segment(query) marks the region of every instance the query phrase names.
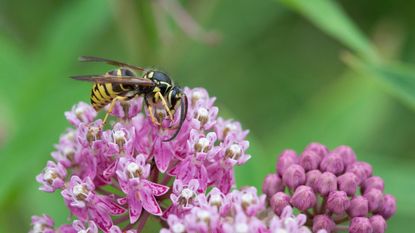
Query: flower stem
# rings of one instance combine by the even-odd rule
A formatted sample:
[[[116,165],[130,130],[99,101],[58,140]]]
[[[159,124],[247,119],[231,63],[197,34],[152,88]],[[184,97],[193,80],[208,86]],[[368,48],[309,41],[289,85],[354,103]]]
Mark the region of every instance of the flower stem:
[[[150,216],[148,212],[144,210],[139,220],[138,221],[137,233],[140,233],[143,229],[146,222],[149,216]]]

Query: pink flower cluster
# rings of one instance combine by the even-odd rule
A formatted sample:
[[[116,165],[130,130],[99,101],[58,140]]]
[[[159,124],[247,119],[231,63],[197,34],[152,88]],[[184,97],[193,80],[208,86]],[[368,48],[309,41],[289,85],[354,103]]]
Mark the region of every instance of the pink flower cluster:
[[[386,221],[396,212],[396,201],[392,195],[384,194],[384,182],[379,176],[373,176],[372,166],[365,162],[357,161],[356,156],[352,149],[346,146],[340,146],[330,151],[323,145],[316,143],[312,143],[298,156],[294,150],[285,150],[279,157],[276,167],[276,172],[268,175],[264,180],[263,189],[272,208],[276,214],[280,214],[287,205],[297,208],[309,218],[306,225],[312,227],[313,231],[323,229],[329,232],[348,229],[352,233],[368,232],[383,233],[387,225]],[[349,222],[348,226],[341,224]]]
[[[179,215],[171,214],[167,218],[168,228],[161,229],[161,233],[247,233],[251,232],[256,233],[275,233],[279,232],[292,233],[308,233],[311,231],[304,225],[306,221],[306,216],[302,214],[297,216],[293,215],[291,206],[287,206],[278,217],[265,206],[265,195],[257,196],[257,190],[253,187],[247,187],[240,190],[235,190],[227,194],[222,193],[219,189],[213,188],[207,195],[201,194],[192,197],[192,206],[184,215],[181,211]]]
[[[60,191],[69,210],[77,219],[73,224],[64,226],[65,232],[71,232],[89,228],[89,232],[96,232],[98,228],[105,232],[115,232],[119,225],[128,225],[121,230],[136,229],[140,231],[149,215],[157,216],[166,219],[170,214],[183,215],[190,211],[189,207],[193,205],[193,197],[205,192],[211,186],[226,195],[234,185],[234,166],[244,164],[251,156],[245,153],[249,145],[245,138],[248,132],[243,130],[238,122],[217,117],[218,109],[214,104],[214,100],[203,88],[185,89],[190,104],[185,122],[176,138],[168,142],[162,142],[173,133],[180,117],[171,123],[161,110],[155,113],[161,119],[165,119],[160,127],[153,124],[147,114],[142,112],[142,98],[136,98],[126,103],[117,103],[113,112],[118,120],[107,129],[101,129],[102,120],[96,120],[97,113],[91,106],[82,102],[74,106],[71,111],[64,114],[74,128],[70,128],[61,137],[52,156],[55,161],[48,161],[46,168],[35,178],[41,185],[40,190],[47,192]],[[52,219],[45,217],[34,217],[34,228],[41,226],[47,229],[52,227]],[[174,188],[170,187],[174,181]]]

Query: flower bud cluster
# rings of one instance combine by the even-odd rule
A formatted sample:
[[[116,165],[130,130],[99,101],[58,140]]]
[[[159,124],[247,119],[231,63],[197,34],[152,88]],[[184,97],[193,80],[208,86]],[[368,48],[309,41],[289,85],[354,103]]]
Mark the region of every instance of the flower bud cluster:
[[[358,161],[353,150],[347,146],[340,146],[331,151],[323,145],[316,143],[312,143],[298,156],[294,150],[285,150],[279,157],[276,167],[276,172],[268,175],[265,179],[263,185],[263,191],[266,195],[270,206],[277,215],[281,213],[287,205],[298,209],[308,217],[307,225],[315,231],[322,229],[332,232],[345,228],[347,223],[350,232],[373,232],[380,233],[384,232],[387,226],[386,221],[396,212],[396,201],[392,195],[384,194],[384,182],[379,176],[373,176],[372,166],[365,162]]]
[[[166,219],[170,213],[181,215],[187,213],[194,200],[194,196],[205,192],[208,188],[215,187],[226,195],[234,185],[234,166],[243,164],[251,157],[246,152],[250,143],[244,139],[249,131],[243,130],[238,122],[217,117],[218,109],[214,104],[215,99],[210,97],[205,89],[199,88],[190,89],[185,88],[184,92],[189,104],[186,118],[175,140],[165,142],[175,131],[179,123],[180,111],[176,111],[173,122],[168,118],[161,106],[155,106],[158,116],[161,121],[161,126],[153,124],[147,113],[141,112],[143,99],[138,97],[126,102],[116,104],[112,113],[116,120],[103,128],[101,119],[96,119],[97,113],[90,105],[81,102],[64,114],[73,128],[68,129],[61,137],[52,156],[55,161],[48,161],[46,166],[36,179],[41,185],[40,190],[51,193],[58,191],[63,196],[64,202],[72,215],[76,217],[76,223],[65,225],[65,229],[88,232],[94,232],[98,229],[105,232],[114,232],[131,229],[140,231],[149,215]],[[54,228],[50,217],[34,217],[33,227]],[[168,201],[171,195],[172,202]]]

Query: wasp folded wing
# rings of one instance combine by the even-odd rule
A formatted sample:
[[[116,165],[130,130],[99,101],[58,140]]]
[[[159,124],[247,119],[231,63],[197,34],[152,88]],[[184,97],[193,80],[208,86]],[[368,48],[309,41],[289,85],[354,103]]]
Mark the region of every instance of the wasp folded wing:
[[[97,57],[91,56],[81,56],[80,58],[79,56],[79,61],[84,62],[103,62],[112,65],[122,67],[127,67],[136,70],[142,71],[146,70],[144,68],[132,65],[126,63],[113,60],[104,58]]]
[[[77,80],[92,82],[97,83],[104,83],[123,84],[138,85],[143,86],[147,86],[152,87],[150,86],[155,86],[154,82],[153,82],[149,79],[139,77],[123,76],[103,75],[85,75],[81,76],[73,76],[70,78]]]

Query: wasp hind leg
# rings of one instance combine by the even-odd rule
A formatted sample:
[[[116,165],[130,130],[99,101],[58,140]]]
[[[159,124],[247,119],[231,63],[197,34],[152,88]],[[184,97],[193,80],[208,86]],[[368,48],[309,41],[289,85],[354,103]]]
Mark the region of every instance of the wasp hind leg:
[[[107,120],[109,115],[112,111],[115,105],[116,101],[123,101],[129,98],[127,97],[122,96],[119,96],[115,97],[112,101],[106,114],[103,120],[101,128],[102,126],[102,129],[105,124]]]
[[[155,95],[159,97],[157,98],[160,98],[162,102],[163,106],[164,107],[166,111],[169,116],[170,120],[172,121],[174,120],[172,111],[170,110],[166,101],[163,96],[160,92],[156,92],[156,94]]]

